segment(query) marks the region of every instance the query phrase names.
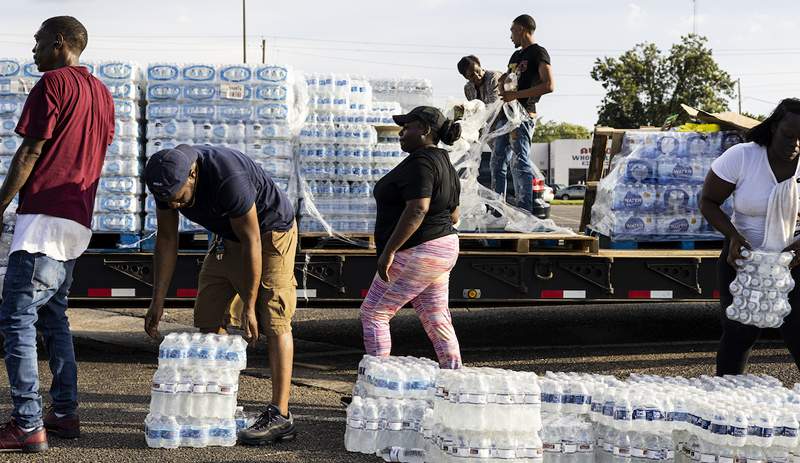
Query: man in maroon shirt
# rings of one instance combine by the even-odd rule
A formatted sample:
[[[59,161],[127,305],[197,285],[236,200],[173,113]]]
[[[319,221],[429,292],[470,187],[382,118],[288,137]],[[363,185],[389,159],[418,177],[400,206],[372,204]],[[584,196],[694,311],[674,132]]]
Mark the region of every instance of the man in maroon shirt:
[[[19,203],[0,305],[0,329],[4,337],[5,359],[13,404],[12,418],[0,431],[0,450],[44,451],[48,448],[47,433],[70,439],[80,435],[77,411],[77,367],[66,312],[75,259],[87,249],[91,235],[91,220],[96,191],[107,147],[112,142],[114,127],[114,103],[104,84],[79,65],[79,58],[87,43],[87,32],[83,25],[73,17],[63,16],[47,19],[35,35],[34,60],[44,74],[29,94],[15,132],[24,139],[13,159],[9,172],[0,190],[0,218],[19,192]],[[43,420],[38,377],[36,342],[37,329],[41,331],[50,357],[49,363],[53,378],[50,390],[52,405]]]

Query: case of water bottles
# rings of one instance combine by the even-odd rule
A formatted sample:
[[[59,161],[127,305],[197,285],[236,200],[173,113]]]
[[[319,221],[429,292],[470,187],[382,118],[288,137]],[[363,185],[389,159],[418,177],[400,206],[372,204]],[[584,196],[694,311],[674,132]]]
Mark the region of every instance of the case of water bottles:
[[[541,394],[535,374],[495,369],[465,368],[458,370],[440,370],[431,360],[410,358],[381,358],[365,356],[359,366],[353,401],[348,408],[345,444],[348,451],[378,455],[385,461],[424,462],[451,462],[468,458],[477,461],[541,462],[542,458],[542,445],[539,435]]]
[[[233,446],[236,442],[238,429],[246,425],[241,409],[236,406],[239,372],[246,367],[246,342],[239,336],[225,336],[210,334],[171,333],[162,342],[159,349],[159,365],[152,381],[150,409],[145,422],[145,436],[147,445],[152,448],[200,447],[213,446]]]
[[[699,200],[704,180],[713,160],[728,148],[742,141],[740,134],[733,132],[699,133],[688,132],[627,132],[624,137],[621,152],[613,157],[608,175],[600,181],[595,202],[592,208],[591,227],[597,232],[614,240],[655,241],[721,239],[721,235],[706,222],[699,210]],[[730,213],[730,203],[726,203],[723,209]]]
[[[398,102],[404,112],[408,112],[415,107],[420,106],[433,106],[433,88],[431,82],[426,79],[402,78],[386,78],[378,79],[370,79],[374,101],[389,102]]]
[[[726,316],[730,319],[744,324],[756,326],[760,328],[779,328],[783,323],[785,318],[791,311],[787,295],[794,289],[795,284],[789,265],[793,258],[792,254],[788,252],[783,253],[742,249],[742,260],[737,262],[737,276],[734,281],[730,283],[729,288],[733,301],[726,309]]]

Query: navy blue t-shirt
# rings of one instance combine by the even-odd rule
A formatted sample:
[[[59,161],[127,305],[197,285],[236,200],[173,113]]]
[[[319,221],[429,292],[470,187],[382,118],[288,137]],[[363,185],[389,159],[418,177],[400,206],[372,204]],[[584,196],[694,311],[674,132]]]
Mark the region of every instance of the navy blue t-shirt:
[[[289,199],[265,172],[244,154],[228,148],[200,145],[192,146],[198,153],[198,182],[196,187],[194,200],[191,206],[178,209],[188,219],[229,240],[238,241],[229,219],[244,216],[255,203],[261,234],[271,231],[287,231],[291,229],[294,219],[294,209]],[[168,209],[168,204],[161,202],[157,202],[157,206],[162,209]]]

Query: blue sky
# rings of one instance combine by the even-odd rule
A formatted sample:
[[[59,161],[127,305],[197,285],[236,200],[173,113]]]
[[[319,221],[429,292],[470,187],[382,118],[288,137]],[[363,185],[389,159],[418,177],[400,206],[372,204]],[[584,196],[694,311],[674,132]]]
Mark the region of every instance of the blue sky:
[[[530,13],[537,21],[536,41],[551,51],[557,91],[543,98],[539,108],[541,117],[593,126],[603,89],[588,76],[594,60],[600,56],[614,56],[640,42],[654,42],[664,50],[693,28],[691,0],[660,1],[526,0],[408,0],[401,2],[352,0],[304,1],[247,0],[248,62],[261,61],[261,38],[266,38],[268,61],[288,64],[303,71],[344,73],[383,77],[392,76],[423,77],[432,80],[437,97],[461,96],[463,82],[454,65],[465,54],[477,54],[487,68],[502,69],[513,51],[508,32],[511,20],[520,13]],[[242,61],[241,0],[2,0],[4,12],[0,32],[0,55],[29,57],[33,34],[45,18],[62,14],[74,15],[88,27],[90,38],[86,59],[120,58],[141,61],[208,61],[218,63]],[[697,0],[697,32],[708,37],[720,65],[734,76],[742,78],[743,110],[756,113],[768,113],[781,98],[798,94],[800,87],[800,46],[796,45],[800,14],[800,3],[795,0],[764,0],[757,3],[740,0]]]

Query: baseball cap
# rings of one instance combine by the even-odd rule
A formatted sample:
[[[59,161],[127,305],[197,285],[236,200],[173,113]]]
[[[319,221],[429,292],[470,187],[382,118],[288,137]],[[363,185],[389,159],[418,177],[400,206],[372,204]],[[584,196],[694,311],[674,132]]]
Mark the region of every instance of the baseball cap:
[[[392,116],[396,124],[402,126],[414,120],[419,120],[429,125],[434,132],[439,132],[447,120],[447,118],[436,108],[428,106],[420,106],[413,109],[408,113],[403,115],[396,115]]]
[[[187,180],[192,166],[198,157],[197,151],[189,145],[182,144],[170,149],[164,149],[153,154],[147,162],[144,171],[144,178],[148,188],[158,201],[166,202],[173,198]]]

